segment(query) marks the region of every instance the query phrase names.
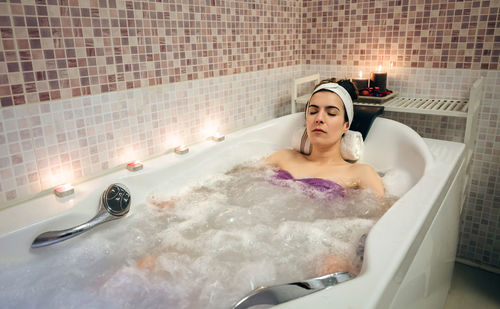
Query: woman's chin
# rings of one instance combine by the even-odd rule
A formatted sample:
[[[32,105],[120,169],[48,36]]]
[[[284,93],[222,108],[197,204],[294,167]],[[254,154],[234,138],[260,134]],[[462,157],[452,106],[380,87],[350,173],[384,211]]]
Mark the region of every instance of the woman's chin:
[[[330,138],[328,138],[320,136],[319,137],[315,136],[316,137],[310,137],[310,142],[313,147],[317,147],[321,148],[330,147],[334,145],[337,141]]]

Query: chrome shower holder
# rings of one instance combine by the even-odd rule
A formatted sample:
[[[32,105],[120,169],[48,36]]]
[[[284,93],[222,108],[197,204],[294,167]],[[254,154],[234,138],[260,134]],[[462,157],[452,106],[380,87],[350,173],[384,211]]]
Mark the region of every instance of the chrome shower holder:
[[[37,236],[33,242],[30,248],[38,248],[51,245],[77,236],[103,223],[121,218],[129,212],[131,200],[130,192],[127,187],[122,184],[112,184],[104,191],[101,197],[98,212],[92,219],[80,225],[70,228],[62,230],[45,232]]]

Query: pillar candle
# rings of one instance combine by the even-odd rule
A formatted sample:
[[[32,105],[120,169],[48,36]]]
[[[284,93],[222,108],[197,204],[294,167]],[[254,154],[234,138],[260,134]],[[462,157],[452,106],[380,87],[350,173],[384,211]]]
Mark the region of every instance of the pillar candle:
[[[362,75],[362,71],[360,71],[359,76],[359,78],[353,78],[352,81],[355,86],[356,84],[356,86],[358,90],[365,89],[369,87],[369,79],[367,78],[363,78]]]
[[[371,73],[370,84],[371,87],[379,87],[380,91],[384,91],[386,90],[387,80],[387,73],[385,72],[381,72],[381,66],[379,66],[378,71],[379,72],[373,72]]]

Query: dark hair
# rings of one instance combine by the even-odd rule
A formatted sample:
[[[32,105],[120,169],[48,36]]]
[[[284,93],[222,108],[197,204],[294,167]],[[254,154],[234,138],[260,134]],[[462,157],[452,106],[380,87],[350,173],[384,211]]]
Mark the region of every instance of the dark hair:
[[[320,83],[314,86],[313,91],[319,86],[323,84],[330,83],[336,83],[346,89],[349,94],[350,95],[352,100],[353,100],[357,99],[358,95],[358,90],[356,87],[350,80],[346,79],[338,80],[335,78],[328,78],[330,79],[325,79],[320,81]],[[348,123],[349,120],[347,116],[347,112],[344,107],[344,121]],[[309,101],[308,100],[305,110],[306,116],[307,114],[307,110],[309,105]],[[329,91],[325,89],[323,89],[318,91],[318,92],[323,91]]]
[[[358,90],[356,86],[348,79],[344,79],[338,80],[339,79],[333,77],[328,79],[321,80],[319,84],[315,85],[313,91],[319,86],[323,84],[330,83],[336,83],[338,84],[348,91],[353,101],[357,99],[358,95]]]

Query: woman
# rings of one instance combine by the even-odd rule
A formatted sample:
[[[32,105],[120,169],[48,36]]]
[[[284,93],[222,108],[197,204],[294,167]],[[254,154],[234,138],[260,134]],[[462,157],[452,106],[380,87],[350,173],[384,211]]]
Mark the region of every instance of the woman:
[[[353,104],[352,100],[356,98],[356,91],[353,84],[347,80],[342,80],[336,83],[334,79],[322,81],[315,89],[306,107],[306,129],[312,148],[311,155],[305,155],[295,150],[287,149],[280,150],[267,158],[267,163],[280,169],[278,177],[283,178],[291,178],[299,180],[318,179],[332,182],[332,187],[335,183],[345,189],[354,188],[369,189],[379,197],[384,196],[384,189],[381,179],[371,166],[357,163],[353,164],[346,161],[341,157],[340,144],[343,134],[348,130],[353,119]]]

